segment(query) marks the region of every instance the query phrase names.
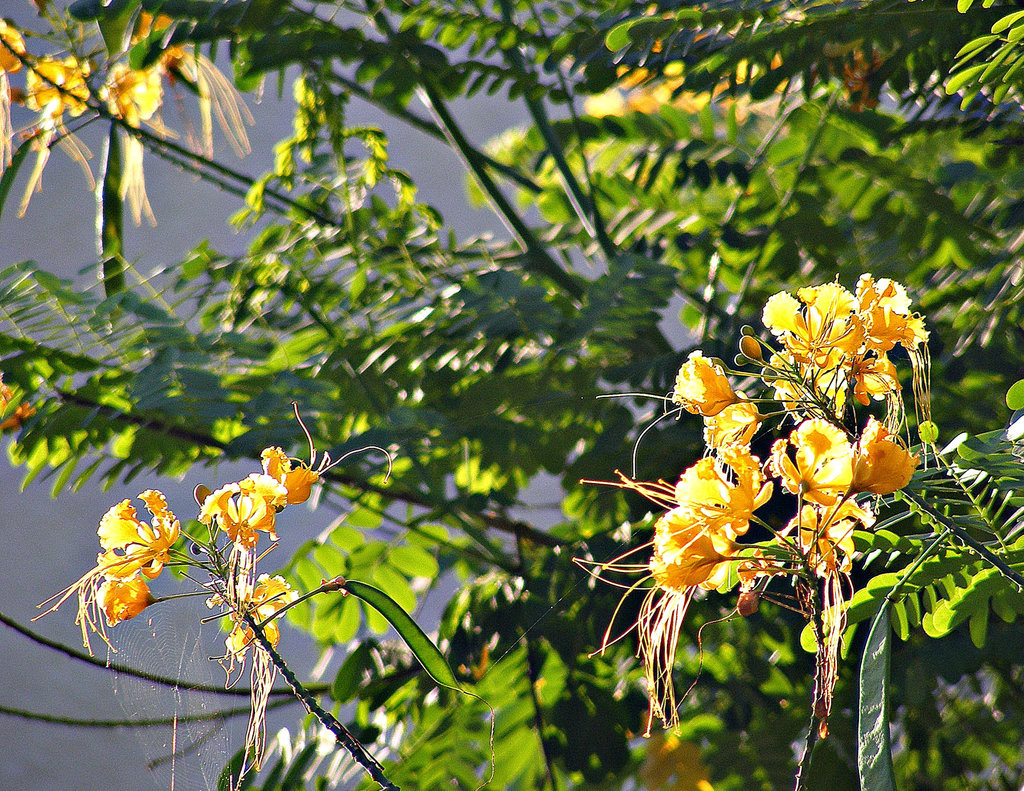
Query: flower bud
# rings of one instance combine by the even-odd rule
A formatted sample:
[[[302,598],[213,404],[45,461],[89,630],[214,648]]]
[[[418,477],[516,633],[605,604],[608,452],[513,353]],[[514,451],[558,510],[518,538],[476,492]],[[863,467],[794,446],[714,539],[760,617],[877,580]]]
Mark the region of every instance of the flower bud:
[[[740,616],[749,617],[758,611],[760,594],[758,591],[751,590],[749,591],[743,591],[738,595],[736,609]]]
[[[763,359],[763,356],[760,343],[757,339],[749,335],[742,335],[739,346],[742,354],[749,359],[759,361]]]

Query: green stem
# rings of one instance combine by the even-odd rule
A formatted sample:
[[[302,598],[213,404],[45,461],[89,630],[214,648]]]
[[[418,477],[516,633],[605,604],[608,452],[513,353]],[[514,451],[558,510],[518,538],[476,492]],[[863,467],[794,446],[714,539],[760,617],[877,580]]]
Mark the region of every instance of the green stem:
[[[906,490],[902,490],[900,496],[913,503],[918,511],[925,514],[952,534],[961,542],[994,567],[1015,585],[1020,591],[1024,593],[1024,576],[1014,570],[1004,561],[992,552],[983,544],[975,539],[963,529],[959,527],[913,492]]]
[[[598,212],[592,189],[589,194],[585,193],[568,164],[562,146],[550,123],[543,101],[534,96],[529,92],[524,92],[523,97],[531,116],[541,134],[568,191],[567,196],[585,230],[597,241],[607,259],[613,259],[617,253],[614,245],[608,236],[602,218]],[[514,68],[524,73],[528,73],[528,67],[521,51],[516,47],[510,47],[506,53]],[[502,20],[509,26],[514,26],[510,0],[501,0]]]
[[[459,155],[467,169],[471,172],[490,201],[496,213],[508,230],[527,254],[524,266],[535,269],[537,273],[550,279],[576,300],[585,294],[577,280],[562,269],[515,210],[492,178],[479,152],[472,146],[448,109],[442,97],[427,74],[416,64],[413,53],[407,53],[407,60],[419,83],[421,98],[434,116],[436,123],[455,152]],[[383,12],[375,12],[368,5],[367,10],[380,30],[392,44],[399,45],[392,27]]]
[[[426,119],[393,102],[383,101],[357,82],[343,75],[331,72],[329,77],[354,95],[373,105],[433,138],[447,143],[448,139],[443,130]],[[515,168],[478,151],[478,155],[488,168],[501,174],[525,189],[538,195],[542,190],[539,185]]]

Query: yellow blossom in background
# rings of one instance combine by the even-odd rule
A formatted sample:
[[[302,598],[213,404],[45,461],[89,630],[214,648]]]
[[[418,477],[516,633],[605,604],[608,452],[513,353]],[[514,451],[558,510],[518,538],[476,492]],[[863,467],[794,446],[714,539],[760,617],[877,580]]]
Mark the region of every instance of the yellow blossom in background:
[[[123,63],[116,63],[110,70],[107,76],[107,80],[100,93],[112,115],[122,119],[131,126],[138,127],[142,121],[149,121],[161,106],[163,93],[160,75],[156,69],[135,70]]]
[[[674,734],[657,733],[651,736],[645,746],[645,759],[637,775],[643,786],[647,791],[713,791],[708,770],[702,760],[699,746]]]
[[[10,165],[12,160],[14,134],[12,125],[10,112],[12,91],[8,75],[20,71],[22,67],[22,60],[26,52],[24,40],[19,30],[0,18],[0,170]]]
[[[905,487],[909,482],[919,462],[919,457],[905,449],[885,427],[874,418],[870,418],[856,448],[851,488],[852,492],[864,492],[880,495],[890,494]]]
[[[0,373],[0,415],[4,412],[10,402],[14,398],[13,392],[10,387],[3,382],[3,376],[1,371]]]
[[[699,350],[692,353],[681,367],[677,375],[675,386],[671,395],[671,400],[690,412],[708,417],[716,415],[728,406],[735,403],[739,400],[721,366],[705,357]]]
[[[816,418],[804,421],[791,434],[789,440],[781,439],[775,442],[767,465],[769,473],[778,477],[785,489],[794,494],[800,494],[809,502],[821,505],[832,505],[848,493],[853,475],[853,448],[842,430],[822,419]],[[792,456],[787,452],[791,446],[795,451]]]
[[[108,579],[100,587],[97,593],[97,601],[99,606],[105,614],[108,626],[113,626],[121,622],[135,617],[151,604],[155,602],[144,577],[136,576],[127,580],[115,579]]]
[[[23,36],[19,30],[4,20],[0,18],[0,73],[17,73],[22,67],[22,58],[27,54]]]
[[[73,57],[62,59],[42,58],[33,63],[27,74],[25,104],[28,109],[40,113],[46,121],[55,122],[66,112],[73,117],[79,116],[86,111],[89,90],[86,79],[90,72],[88,64]]]

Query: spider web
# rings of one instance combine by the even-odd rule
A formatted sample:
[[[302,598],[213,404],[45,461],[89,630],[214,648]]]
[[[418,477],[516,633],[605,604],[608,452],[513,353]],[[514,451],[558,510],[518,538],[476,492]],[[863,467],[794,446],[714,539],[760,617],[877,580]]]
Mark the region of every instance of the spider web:
[[[110,659],[142,672],[178,680],[174,684],[155,682],[123,671],[114,675],[114,695],[129,721],[146,759],[147,774],[139,778],[139,787],[176,791],[218,791],[218,780],[227,762],[244,737],[245,716],[225,717],[226,710],[247,709],[248,697],[226,698],[212,691],[224,683],[223,673],[210,658],[224,652],[222,636],[215,623],[201,625],[200,614],[192,604],[178,601],[153,606],[134,619],[119,625],[113,636],[118,653]],[[153,720],[164,720],[164,724],[154,724]]]

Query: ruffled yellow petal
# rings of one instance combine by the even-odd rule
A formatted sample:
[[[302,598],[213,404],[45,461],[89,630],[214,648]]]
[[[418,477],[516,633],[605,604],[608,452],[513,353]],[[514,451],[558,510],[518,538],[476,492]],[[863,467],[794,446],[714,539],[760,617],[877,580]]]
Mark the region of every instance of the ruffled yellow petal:
[[[704,356],[698,351],[691,354],[679,370],[672,396],[672,401],[684,407],[687,411],[707,417],[716,415],[728,406],[736,402],[738,397],[721,367]]]
[[[865,492],[880,495],[890,494],[903,488],[908,484],[919,462],[919,456],[906,450],[882,424],[871,417],[857,446],[851,489],[855,492]]]

